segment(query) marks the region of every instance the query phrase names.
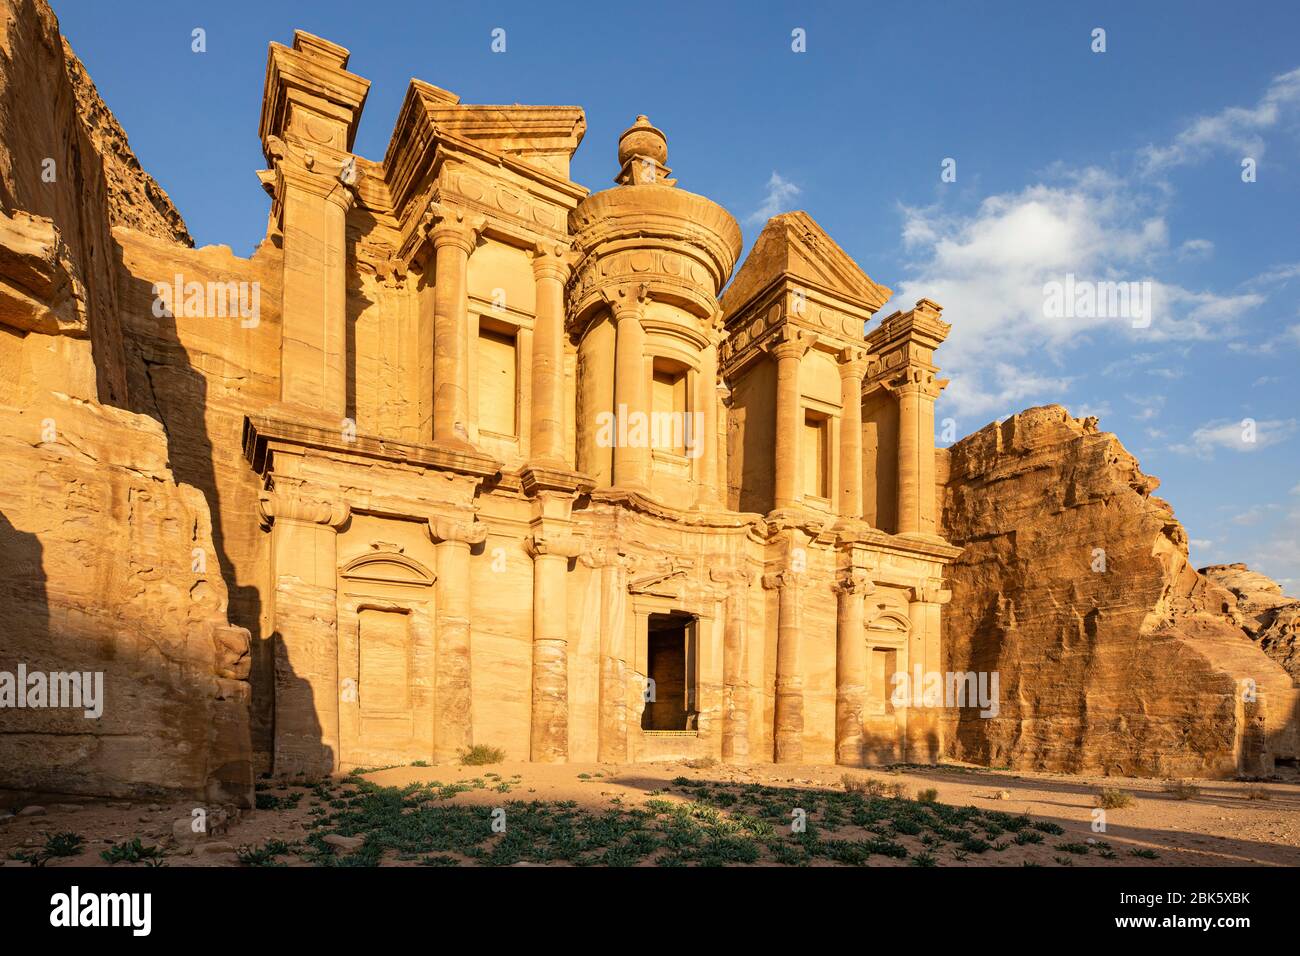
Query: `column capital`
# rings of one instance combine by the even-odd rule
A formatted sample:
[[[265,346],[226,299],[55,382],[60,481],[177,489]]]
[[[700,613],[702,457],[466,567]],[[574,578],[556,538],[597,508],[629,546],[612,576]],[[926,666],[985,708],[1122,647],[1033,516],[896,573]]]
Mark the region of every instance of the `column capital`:
[[[317,498],[293,489],[263,491],[259,496],[258,508],[262,523],[269,527],[275,519],[301,523],[312,523],[326,525],[337,529],[347,522],[351,513],[349,504],[337,499]]]
[[[433,516],[428,519],[429,533],[434,543],[455,542],[470,545],[476,545],[485,541],[487,529],[486,525],[476,520],[473,516],[463,519],[451,516]]]
[[[943,582],[941,578],[928,578],[923,582],[910,588],[912,602],[944,605],[950,602],[952,597],[952,590],[943,588]]]
[[[891,390],[898,396],[915,396],[935,400],[950,381],[936,378],[933,370],[913,365],[904,368],[890,386]]]
[[[841,379],[855,378],[860,381],[867,374],[869,361],[865,350],[854,348],[845,348],[836,353],[838,369]]]
[[[525,548],[533,559],[545,556],[557,556],[566,559],[573,559],[583,555],[586,549],[584,540],[581,536],[569,533],[552,534],[536,533],[525,539]]]
[[[482,217],[472,217],[463,210],[449,205],[434,202],[430,204],[423,214],[421,227],[428,236],[436,251],[447,245],[462,249],[468,256],[475,248],[479,238],[486,226],[486,219]]]
[[[272,167],[258,174],[265,190],[272,196],[277,208],[282,207],[286,191],[291,188],[328,201],[347,211],[356,203],[356,190],[362,175],[356,164],[356,157],[347,153],[323,152],[292,145],[277,136],[272,135],[267,138],[266,151]]]
[[[621,323],[624,319],[633,318],[640,320],[645,306],[649,300],[649,286],[646,282],[633,285],[621,286],[615,289],[602,291],[602,296],[612,311],[616,323]]]
[[[765,342],[761,347],[770,354],[779,362],[789,358],[800,359],[815,343],[818,337],[814,334],[800,330],[788,325],[783,327],[778,336]]]
[[[795,589],[807,587],[809,583],[807,572],[796,572],[790,569],[785,569],[780,571],[765,573],[761,578],[762,588],[770,590]]]
[[[871,577],[863,571],[856,569],[842,569],[837,575],[831,589],[838,593],[866,595],[875,592],[875,584]]]
[[[551,278],[563,283],[567,281],[572,269],[571,257],[571,248],[569,244],[546,239],[535,244],[528,252],[534,274],[535,280]]]

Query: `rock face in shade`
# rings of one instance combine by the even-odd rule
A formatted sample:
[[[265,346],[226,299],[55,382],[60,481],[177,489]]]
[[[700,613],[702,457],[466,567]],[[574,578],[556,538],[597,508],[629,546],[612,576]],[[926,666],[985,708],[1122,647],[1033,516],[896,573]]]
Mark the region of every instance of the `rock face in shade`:
[[[147,379],[137,349],[124,347],[123,296],[113,227],[141,231],[168,249],[190,244],[183,222],[159,186],[141,170],[121,130],[59,34],[56,19],[42,0],[0,0],[0,456],[4,477],[0,487],[0,675],[75,673],[90,687],[102,680],[102,695],[73,706],[17,706],[14,698],[0,712],[0,786],[30,790],[133,796],[181,792],[209,802],[248,805],[253,794],[249,736],[249,633],[227,622],[227,591],[214,550],[209,507],[200,489],[177,481],[165,429],[156,419],[132,412],[131,382]]]
[[[993,765],[1087,773],[1227,775],[1271,769],[1273,757],[1295,757],[1297,693],[1285,669],[1248,638],[1237,595],[1187,564],[1186,534],[1167,503],[1151,494],[1158,486],[1113,434],[1099,431],[1095,419],[1077,420],[1057,404],[1030,409],[967,437],[950,448],[939,473],[947,475],[943,501],[944,533],[963,553],[950,569],[953,599],[944,623],[947,670],[998,672],[1001,704],[997,717],[981,718],[974,707],[949,713],[952,756]]]
[[[1239,623],[1266,654],[1281,665],[1295,680],[1300,681],[1300,599],[1285,595],[1280,585],[1261,573],[1252,571],[1243,563],[1202,567],[1201,573],[1236,596]]]

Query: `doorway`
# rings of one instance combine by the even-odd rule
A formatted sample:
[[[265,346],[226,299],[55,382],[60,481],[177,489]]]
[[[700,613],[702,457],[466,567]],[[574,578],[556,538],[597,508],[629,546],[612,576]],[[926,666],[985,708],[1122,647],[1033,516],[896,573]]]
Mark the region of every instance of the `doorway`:
[[[697,713],[696,662],[696,617],[680,612],[649,614],[647,628],[647,675],[650,681],[641,724],[643,730],[676,731],[695,730]]]

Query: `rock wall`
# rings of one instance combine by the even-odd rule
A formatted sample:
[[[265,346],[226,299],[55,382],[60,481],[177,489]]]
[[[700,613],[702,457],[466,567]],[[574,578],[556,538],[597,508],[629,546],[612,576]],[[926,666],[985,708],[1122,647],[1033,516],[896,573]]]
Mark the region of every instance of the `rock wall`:
[[[131,411],[131,380],[141,380],[137,354],[124,346],[123,295],[114,225],[142,230],[179,250],[190,241],[179,216],[157,184],[140,169],[124,136],[58,33],[57,22],[44,0],[0,0],[0,469],[0,562],[7,572],[0,580],[0,788],[125,796],[179,791],[217,802],[247,805],[253,796],[249,736],[249,633],[227,623],[227,593],[213,541],[209,506],[200,489],[177,481],[167,434],[157,420]],[[87,687],[103,686],[92,706],[64,706],[74,695],[37,697],[35,690],[74,672]],[[73,687],[70,677],[59,679],[63,691]],[[17,687],[20,672],[31,686]]]
[[[1187,563],[1186,534],[1167,503],[1151,494],[1158,486],[1112,434],[1098,431],[1095,419],[1075,420],[1059,405],[1029,409],[969,436],[950,448],[939,472],[947,475],[943,499],[944,534],[965,551],[950,569],[953,598],[944,618],[947,670],[998,672],[1001,703],[997,717],[981,718],[974,707],[949,712],[947,738],[952,756],[991,765],[1081,773],[1225,775],[1271,771],[1274,758],[1296,756],[1297,693],[1287,672],[1249,640],[1240,623],[1236,596]]]
[[[1263,574],[1252,571],[1243,563],[1202,567],[1201,573],[1237,597],[1236,618],[1249,637],[1258,643],[1261,650],[1285,669],[1296,682],[1300,683],[1300,599],[1283,594],[1281,586]]]

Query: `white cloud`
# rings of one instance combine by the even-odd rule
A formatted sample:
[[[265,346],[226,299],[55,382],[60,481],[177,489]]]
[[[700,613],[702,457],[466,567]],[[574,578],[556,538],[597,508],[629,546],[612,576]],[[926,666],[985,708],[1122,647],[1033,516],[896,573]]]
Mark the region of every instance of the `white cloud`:
[[[1262,133],[1273,128],[1300,103],[1300,67],[1274,78],[1255,107],[1228,107],[1214,114],[1197,117],[1185,126],[1168,145],[1160,147],[1150,145],[1140,152],[1143,170],[1149,173],[1197,161],[1214,151],[1260,160],[1266,148]]]
[[[1159,416],[1166,402],[1166,397],[1162,395],[1126,395],[1125,400],[1135,407],[1130,415],[1137,421],[1149,421]]]
[[[1178,258],[1183,260],[1204,258],[1209,256],[1213,253],[1215,246],[1211,240],[1203,239],[1191,239],[1183,242],[1178,249]]]
[[[767,193],[760,206],[746,218],[746,224],[762,224],[772,217],[789,210],[788,203],[802,192],[800,187],[773,171],[767,185]]]
[[[1002,409],[1008,401],[1060,401],[1064,375],[1026,373],[1021,366],[1043,368],[1045,360],[1063,365],[1065,353],[1084,344],[1093,332],[1153,342],[1218,338],[1232,330],[1241,314],[1263,300],[1256,293],[1227,296],[1190,290],[1151,278],[1149,266],[1168,253],[1168,234],[1162,217],[1141,212],[1147,204],[1135,193],[1117,190],[1115,178],[1082,172],[1057,185],[1036,184],[1019,192],[990,196],[969,216],[946,215],[935,209],[904,208],[903,242],[919,259],[899,284],[894,307],[906,307],[923,296],[941,303],[954,327],[943,350],[943,364],[954,383],[944,397],[956,415],[977,415]],[[1048,313],[1045,284],[1063,282],[1068,274],[1080,282],[1148,282],[1151,302],[1150,325],[1136,330],[1132,318],[1115,315],[1061,318]],[[1147,374],[1175,378],[1182,373],[1174,369],[1146,369]]]
[[[1212,241],[1195,237],[1172,247],[1164,213],[1171,192],[1167,184],[1140,177],[1127,178],[1095,167],[1072,169],[1059,162],[1047,171],[1046,182],[988,197],[975,210],[962,214],[940,207],[903,207],[902,240],[913,259],[883,315],[925,296],[942,304],[952,329],[940,359],[953,383],[944,395],[948,415],[978,415],[1006,411],[1007,402],[1063,401],[1068,375],[1049,371],[1068,369],[1069,353],[1083,346],[1097,348],[1099,338],[1114,339],[1103,347],[1147,346],[1220,340],[1239,335],[1268,298],[1268,286],[1300,274],[1300,264],[1280,266],[1230,292],[1192,289],[1163,279],[1157,273],[1176,260],[1202,258],[1214,252]],[[1147,170],[1188,163],[1202,152],[1279,124],[1285,111],[1300,102],[1300,68],[1274,79],[1255,108],[1234,108],[1193,122],[1166,147],[1150,147],[1138,157]],[[1151,302],[1149,325],[1113,315],[1055,318],[1046,307],[1046,283],[1063,283],[1069,274],[1078,282],[1146,283]],[[1185,373],[1167,354],[1110,363],[1103,375],[1122,373],[1174,380]],[[1282,344],[1300,343],[1299,324],[1281,334]],[[1187,447],[1199,454],[1215,445],[1203,439]]]
[[[1201,458],[1211,458],[1219,448],[1245,453],[1253,452],[1283,442],[1296,432],[1298,422],[1295,418],[1253,421],[1253,441],[1251,435],[1250,419],[1212,421],[1195,429],[1187,442],[1171,445],[1170,450],[1177,453],[1194,455]]]

